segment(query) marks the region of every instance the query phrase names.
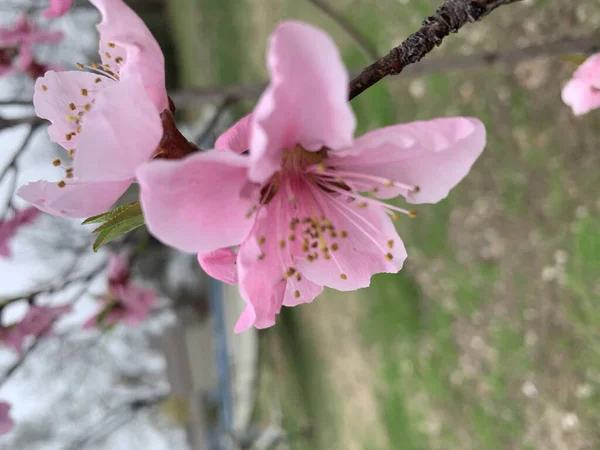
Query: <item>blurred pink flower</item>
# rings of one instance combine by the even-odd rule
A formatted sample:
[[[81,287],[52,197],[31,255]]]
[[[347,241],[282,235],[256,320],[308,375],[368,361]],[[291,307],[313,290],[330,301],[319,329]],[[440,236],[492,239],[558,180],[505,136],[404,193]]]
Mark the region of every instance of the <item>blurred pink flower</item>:
[[[130,281],[130,270],[128,262],[122,255],[112,254],[109,259],[108,270],[108,292],[102,299],[102,306],[99,312],[84,324],[84,328],[105,327],[110,327],[122,322],[128,325],[136,325],[144,321],[156,302],[156,294],[154,290],[140,287]]]
[[[51,334],[53,324],[63,315],[68,313],[73,309],[70,305],[51,307],[31,305],[25,316],[18,325],[21,331],[24,336],[30,336],[39,337],[48,336]]]
[[[564,103],[571,107],[575,115],[583,115],[594,109],[600,107],[600,52],[591,56],[578,68],[569,82],[564,87],[562,91],[562,99]]]
[[[16,212],[14,216],[10,219],[0,222],[0,257],[11,258],[11,253],[9,245],[9,241],[14,237],[20,227],[33,223],[38,217],[40,212],[36,209],[32,207]]]
[[[124,192],[134,180],[136,166],[156,155],[163,133],[160,114],[169,107],[164,78],[164,59],[160,47],[143,22],[122,0],[90,0],[100,11],[103,18],[99,26],[101,64],[92,65],[89,72],[68,71],[60,72],[48,71],[35,85],[34,102],[37,116],[50,120],[49,138],[65,148],[73,162],[70,167],[57,160],[54,164],[65,169],[65,178],[58,182],[37,181],[24,186],[18,191],[18,195],[42,210],[56,216],[73,217],[86,217],[106,211]]]
[[[49,7],[43,12],[43,16],[47,18],[55,18],[60,17],[67,13],[72,6],[74,0],[50,0]]]
[[[0,435],[3,435],[11,431],[14,426],[14,422],[10,415],[11,406],[8,402],[0,401]]]
[[[139,167],[137,174],[141,189],[141,200],[149,230],[162,241],[183,251],[200,252],[199,261],[208,273],[228,283],[239,281],[241,292],[247,306],[236,326],[237,333],[252,326],[263,328],[273,325],[282,305],[293,306],[313,300],[325,286],[344,291],[367,287],[374,273],[400,271],[406,256],[405,248],[391,221],[400,215],[415,213],[381,201],[401,195],[410,203],[435,203],[447,196],[449,192],[468,172],[484,148],[486,140],[484,126],[478,119],[459,117],[438,119],[382,128],[354,140],[355,118],[347,99],[348,74],[333,41],[322,30],[297,22],[286,22],[278,26],[271,39],[267,57],[271,81],[254,111],[219,138],[215,151],[192,155],[180,161],[153,161]],[[237,253],[227,248],[239,245]]]
[[[42,30],[36,25],[31,23],[26,15],[22,15],[17,21],[14,26],[0,27],[0,48],[8,48],[24,46],[31,46],[40,43],[55,43],[59,41],[64,37],[62,31],[50,31]]]
[[[0,342],[4,346],[11,349],[20,354],[26,337],[17,323],[7,326],[0,326]]]

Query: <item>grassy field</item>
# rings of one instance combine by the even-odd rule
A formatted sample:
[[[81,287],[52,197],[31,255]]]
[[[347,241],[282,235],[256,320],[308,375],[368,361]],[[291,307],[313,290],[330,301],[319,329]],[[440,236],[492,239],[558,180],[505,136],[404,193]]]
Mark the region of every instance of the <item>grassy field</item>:
[[[446,115],[474,115],[486,122],[490,144],[469,177],[441,204],[421,206],[418,218],[397,224],[410,255],[401,274],[376,276],[368,289],[349,294],[327,292],[314,304],[284,311],[277,326],[263,333],[259,421],[269,420],[268,407],[274,398],[280,401],[293,449],[340,450],[513,450],[595,450],[600,448],[600,156],[600,112],[576,119],[560,101],[560,89],[574,68],[563,58],[530,61],[514,67],[475,67],[471,70],[413,78],[397,76],[367,91],[353,102],[359,121],[359,133],[387,124]],[[340,28],[305,0],[170,0],[171,14],[182,85],[195,86],[248,82],[265,79],[264,56],[266,39],[276,22],[290,17],[323,26],[336,38],[349,68],[361,68],[368,60]],[[539,0],[502,8],[479,24],[461,31],[428,57],[520,46],[592,31],[600,25],[600,5],[597,1]],[[383,54],[417,28],[422,19],[434,11],[440,0],[330,0]],[[241,105],[238,115],[253,104]]]

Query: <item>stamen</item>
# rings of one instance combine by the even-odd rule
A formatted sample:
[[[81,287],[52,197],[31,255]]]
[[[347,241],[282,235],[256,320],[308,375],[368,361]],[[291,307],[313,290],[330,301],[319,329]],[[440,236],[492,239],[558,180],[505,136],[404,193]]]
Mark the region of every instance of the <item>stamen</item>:
[[[59,188],[64,188],[66,185],[65,181],[62,181],[62,180],[57,183],[57,184]]]
[[[109,42],[108,41],[107,46],[111,48],[115,48],[116,44],[115,46],[115,43]]]
[[[82,94],[80,95],[87,96],[88,96],[88,90],[84,88],[82,88],[80,92]]]
[[[81,70],[85,68],[85,66],[81,63],[77,62],[76,64],[77,68],[81,69]]]
[[[52,164],[56,167],[61,165],[61,161],[60,159],[56,159],[54,160],[53,160]]]
[[[41,85],[41,89],[44,91],[47,91],[48,89],[49,88],[45,85]]]
[[[301,295],[299,290],[295,290],[294,294],[295,298],[299,298],[300,296]]]
[[[75,111],[76,109],[76,107],[74,103],[70,103],[69,106],[69,107],[71,111]]]
[[[391,253],[387,253],[385,256],[385,258],[389,261],[391,261],[393,259],[393,255]]]
[[[260,236],[258,239],[258,243],[259,245],[263,245],[265,243],[266,239],[264,236]]]
[[[341,279],[343,280],[347,280],[347,275],[345,273],[341,273],[340,276]]]
[[[388,240],[387,244],[390,249],[392,249],[394,246],[394,240]]]

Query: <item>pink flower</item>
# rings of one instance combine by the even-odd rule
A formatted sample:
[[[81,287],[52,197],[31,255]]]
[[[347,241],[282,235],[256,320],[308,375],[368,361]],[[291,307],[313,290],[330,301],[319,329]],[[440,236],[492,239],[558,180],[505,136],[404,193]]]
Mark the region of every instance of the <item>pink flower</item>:
[[[22,15],[13,27],[4,27],[0,28],[0,48],[7,48],[25,46],[31,46],[38,43],[55,43],[59,41],[63,38],[63,33],[59,31],[50,31],[40,30],[35,24],[31,24],[26,15]]]
[[[22,331],[18,323],[12,325],[0,327],[0,341],[2,345],[13,350],[18,353],[22,353],[22,350],[26,336]]]
[[[49,7],[43,12],[43,16],[47,18],[57,18],[62,16],[67,13],[72,6],[74,0],[50,0]]]
[[[4,257],[8,258],[12,255],[8,244],[17,232],[20,227],[33,223],[39,215],[39,211],[34,208],[27,208],[16,213],[11,219],[0,222],[0,257]]]
[[[0,435],[5,434],[12,430],[14,426],[14,422],[10,415],[11,406],[8,402],[0,401]]]
[[[58,182],[36,181],[21,188],[17,194],[43,211],[57,216],[74,217],[86,217],[106,211],[134,181],[135,169],[141,163],[147,161],[158,152],[163,132],[161,113],[169,108],[164,79],[164,58],[159,46],[141,19],[121,0],[90,0],[102,13],[103,21],[99,24],[101,65],[93,64],[88,72],[69,71],[59,72],[50,71],[36,82],[34,101],[37,116],[50,120],[49,138],[67,149],[73,165],[68,167],[58,160],[53,163],[65,170],[65,178]]]
[[[92,317],[84,324],[84,328],[92,328],[97,326],[110,327],[122,322],[128,325],[136,325],[144,321],[156,302],[156,294],[153,290],[140,287],[131,282],[129,264],[126,258],[120,255],[112,254],[109,259],[108,272],[108,293],[102,298],[102,306],[98,314]]]
[[[485,146],[485,129],[481,122],[472,118],[444,118],[387,127],[354,139],[355,118],[347,99],[348,76],[334,43],[323,31],[301,23],[287,22],[278,26],[271,39],[268,56],[271,81],[254,111],[219,138],[216,150],[190,156],[180,161],[153,161],[137,169],[142,204],[149,230],[165,243],[187,252],[200,252],[199,260],[207,272],[226,282],[238,282],[247,306],[236,326],[237,333],[252,326],[262,328],[272,326],[282,306],[292,306],[312,301],[326,286],[343,292],[369,286],[371,275],[382,272],[394,273],[400,271],[407,253],[392,221],[401,214],[414,215],[409,211],[381,201],[401,194],[409,203],[434,203],[446,197],[451,189],[467,174]],[[240,245],[236,252],[227,248]]]
[[[562,91],[562,99],[564,103],[571,107],[575,115],[582,115],[594,109],[600,107],[600,52],[589,57],[577,70],[569,82],[564,87]]]
[[[51,334],[53,324],[63,315],[71,311],[71,306],[69,305],[54,307],[50,307],[31,305],[25,316],[18,325],[23,335],[26,336],[30,335],[35,337],[48,336]]]

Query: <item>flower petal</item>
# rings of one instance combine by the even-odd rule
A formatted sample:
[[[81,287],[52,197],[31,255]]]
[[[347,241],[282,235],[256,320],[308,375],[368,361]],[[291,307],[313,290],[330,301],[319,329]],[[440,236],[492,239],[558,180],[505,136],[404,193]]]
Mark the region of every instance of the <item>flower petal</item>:
[[[236,262],[237,254],[230,248],[223,248],[212,252],[198,254],[198,261],[205,272],[210,276],[222,282],[229,284],[238,284]]]
[[[464,178],[485,147],[486,139],[485,127],[478,119],[463,117],[443,118],[387,127],[366,134],[355,141],[352,149],[332,154],[329,163],[339,170],[372,175],[419,188],[419,192],[414,193],[400,188],[379,189],[378,196],[388,198],[401,194],[411,203],[435,203],[446,197],[451,189]]]
[[[56,72],[50,71],[36,81],[33,99],[36,115],[51,122],[48,131],[51,141],[57,143],[68,150],[76,148],[80,136],[77,130],[79,125],[76,121],[79,113],[86,114],[99,91],[103,90],[104,86],[113,82],[107,79],[102,83],[95,83],[96,74],[76,71]]]
[[[168,99],[165,84],[164,56],[158,43],[140,17],[128,6],[121,0],[90,0],[102,15],[102,21],[97,26],[100,36],[100,54],[103,64],[108,64],[113,71],[124,76],[136,73],[140,74],[145,88],[159,112],[168,109]]]
[[[89,183],[83,182],[69,182],[61,189],[56,182],[38,181],[27,184],[17,191],[18,196],[31,203],[40,210],[55,216],[65,217],[86,218],[107,211],[126,190],[130,186],[130,181]]]
[[[161,119],[155,107],[147,95],[139,78],[133,77],[112,84],[103,90],[96,98],[95,104],[83,119],[83,124],[74,161],[74,174],[85,181],[114,181],[134,178],[136,168],[141,164],[148,161],[156,152],[163,133]]]
[[[226,131],[216,140],[215,149],[220,150],[230,150],[236,153],[240,154],[250,149],[250,138],[252,119],[252,114],[247,114]]]
[[[256,181],[264,181],[280,167],[282,151],[292,149],[298,144],[309,150],[318,150],[325,146],[332,149],[344,148],[351,144],[356,122],[347,98],[348,75],[334,42],[325,32],[310,25],[289,21],[278,26],[271,38],[268,54],[268,64],[272,81],[261,98],[254,112],[251,141],[251,158],[253,162],[249,176]]]
[[[584,80],[573,78],[565,85],[562,91],[562,99],[564,103],[572,108],[573,114],[579,116],[587,113],[590,111],[600,107],[600,90],[596,89]]]
[[[67,13],[73,4],[73,0],[50,0],[49,6],[43,13],[44,18],[57,18],[62,16]]]
[[[193,154],[185,159],[176,161],[156,160],[141,166],[137,171],[137,177],[141,187],[140,197],[149,230],[161,241],[180,250],[188,252],[209,252],[222,248],[239,244],[252,228],[253,219],[248,216],[249,209],[258,201],[258,189],[248,186],[247,175],[248,158],[224,151],[212,151]]]
[[[313,194],[318,203],[322,215],[332,224],[335,237],[326,236],[322,242],[328,246],[328,260],[323,253],[312,260],[306,257],[296,257],[296,263],[299,271],[308,279],[318,285],[327,286],[342,291],[348,291],[369,286],[371,275],[378,273],[395,273],[400,270],[407,255],[402,241],[398,235],[391,220],[380,206],[371,205],[363,209],[358,206],[358,202],[349,202],[340,196],[336,197],[313,188]]]

